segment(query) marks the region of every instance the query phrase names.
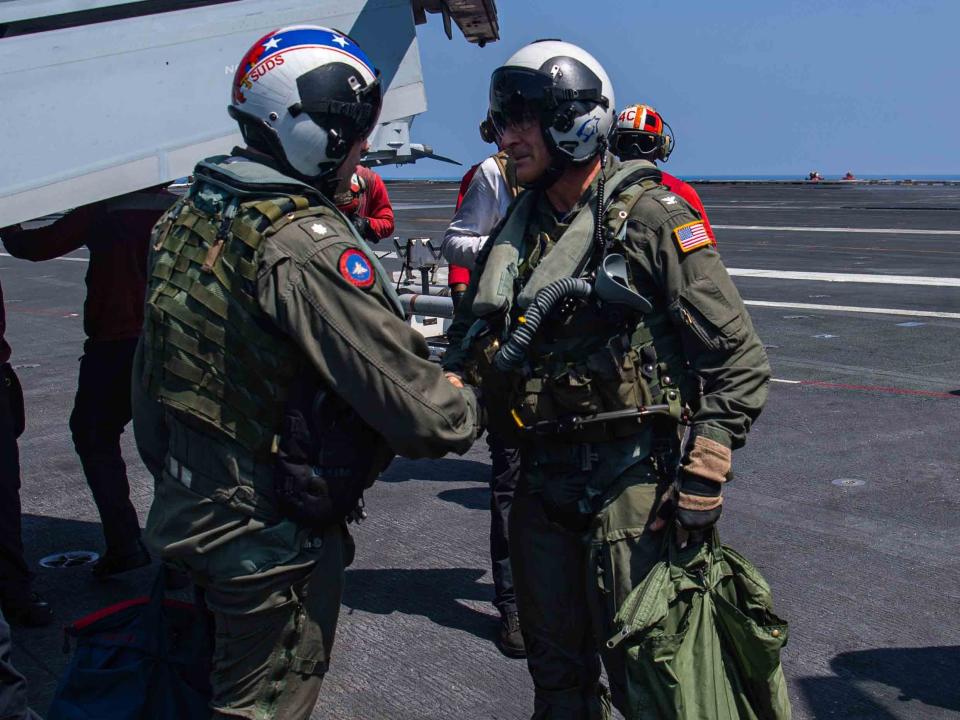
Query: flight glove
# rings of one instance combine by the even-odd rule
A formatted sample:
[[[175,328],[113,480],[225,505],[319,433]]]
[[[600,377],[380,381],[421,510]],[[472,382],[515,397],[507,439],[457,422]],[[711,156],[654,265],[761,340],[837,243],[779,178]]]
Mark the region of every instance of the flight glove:
[[[722,486],[731,476],[731,451],[723,444],[702,436],[695,436],[678,471],[675,483],[664,493],[657,511],[658,518],[654,524],[654,530],[660,529],[670,517],[674,517],[679,525],[685,530],[702,532],[708,530],[717,522],[722,512]]]
[[[380,238],[376,234],[373,229],[368,218],[356,214],[351,217],[351,221],[363,239],[369,242],[378,242]]]

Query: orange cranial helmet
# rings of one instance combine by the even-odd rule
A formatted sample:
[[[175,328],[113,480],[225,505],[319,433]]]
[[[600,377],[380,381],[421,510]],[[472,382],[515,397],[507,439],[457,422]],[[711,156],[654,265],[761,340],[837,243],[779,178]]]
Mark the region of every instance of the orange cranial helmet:
[[[612,149],[622,160],[637,159],[657,160],[666,161],[674,147],[672,131],[659,113],[650,106],[641,104],[627,106],[618,115]]]

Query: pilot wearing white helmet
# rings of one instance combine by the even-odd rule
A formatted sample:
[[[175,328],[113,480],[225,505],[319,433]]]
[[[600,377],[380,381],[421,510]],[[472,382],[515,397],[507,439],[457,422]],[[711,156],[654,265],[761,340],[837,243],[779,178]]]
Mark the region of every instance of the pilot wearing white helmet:
[[[471,283],[452,321],[444,364],[452,384],[478,383],[483,390],[489,427],[521,449],[521,473],[509,521],[510,553],[522,634],[535,690],[534,719],[581,720],[610,717],[610,701],[627,717],[654,717],[649,707],[640,707],[642,671],[628,672],[625,645],[608,646],[618,608],[659,559],[666,531],[701,541],[721,515],[723,483],[730,477],[732,450],[742,445],[765,400],[770,375],[766,356],[740,297],[694,208],[663,186],[659,169],[646,159],[620,163],[606,152],[616,119],[613,87],[601,64],[583,49],[560,41],[540,41],[522,48],[491,75],[489,109],[502,146],[515,164],[517,178],[525,187],[478,255]],[[600,682],[601,657],[610,683],[610,694]],[[680,447],[681,426],[689,426],[686,443]]]

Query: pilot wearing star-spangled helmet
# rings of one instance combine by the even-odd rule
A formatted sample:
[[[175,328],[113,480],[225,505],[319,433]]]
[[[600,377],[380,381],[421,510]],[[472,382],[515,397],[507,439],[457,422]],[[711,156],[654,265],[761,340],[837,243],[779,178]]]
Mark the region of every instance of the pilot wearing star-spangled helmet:
[[[145,539],[164,562],[186,572],[202,590],[217,629],[211,675],[213,716],[306,720],[314,707],[331,654],[345,567],[352,561],[353,545],[346,523],[362,517],[362,495],[396,453],[415,458],[466,452],[478,434],[477,401],[472,389],[453,387],[429,357],[426,341],[404,322],[402,309],[382,267],[358,233],[332,202],[332,195],[377,121],[382,97],[378,73],[362,50],[345,34],[323,27],[295,26],[274,31],[255,42],[238,67],[228,110],[240,127],[245,145],[196,165],[193,189],[155,227],[146,322],[134,369],[134,423],[138,448],[156,483]]]

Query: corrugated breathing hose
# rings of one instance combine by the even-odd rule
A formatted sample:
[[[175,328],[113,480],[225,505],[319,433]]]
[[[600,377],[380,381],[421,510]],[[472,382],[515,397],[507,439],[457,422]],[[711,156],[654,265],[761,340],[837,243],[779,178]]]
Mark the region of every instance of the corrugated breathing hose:
[[[543,319],[548,316],[560,301],[571,297],[585,299],[589,297],[593,290],[592,284],[583,279],[566,277],[554,281],[538,291],[517,328],[494,357],[493,364],[499,371],[510,371],[519,367],[522,363]]]

